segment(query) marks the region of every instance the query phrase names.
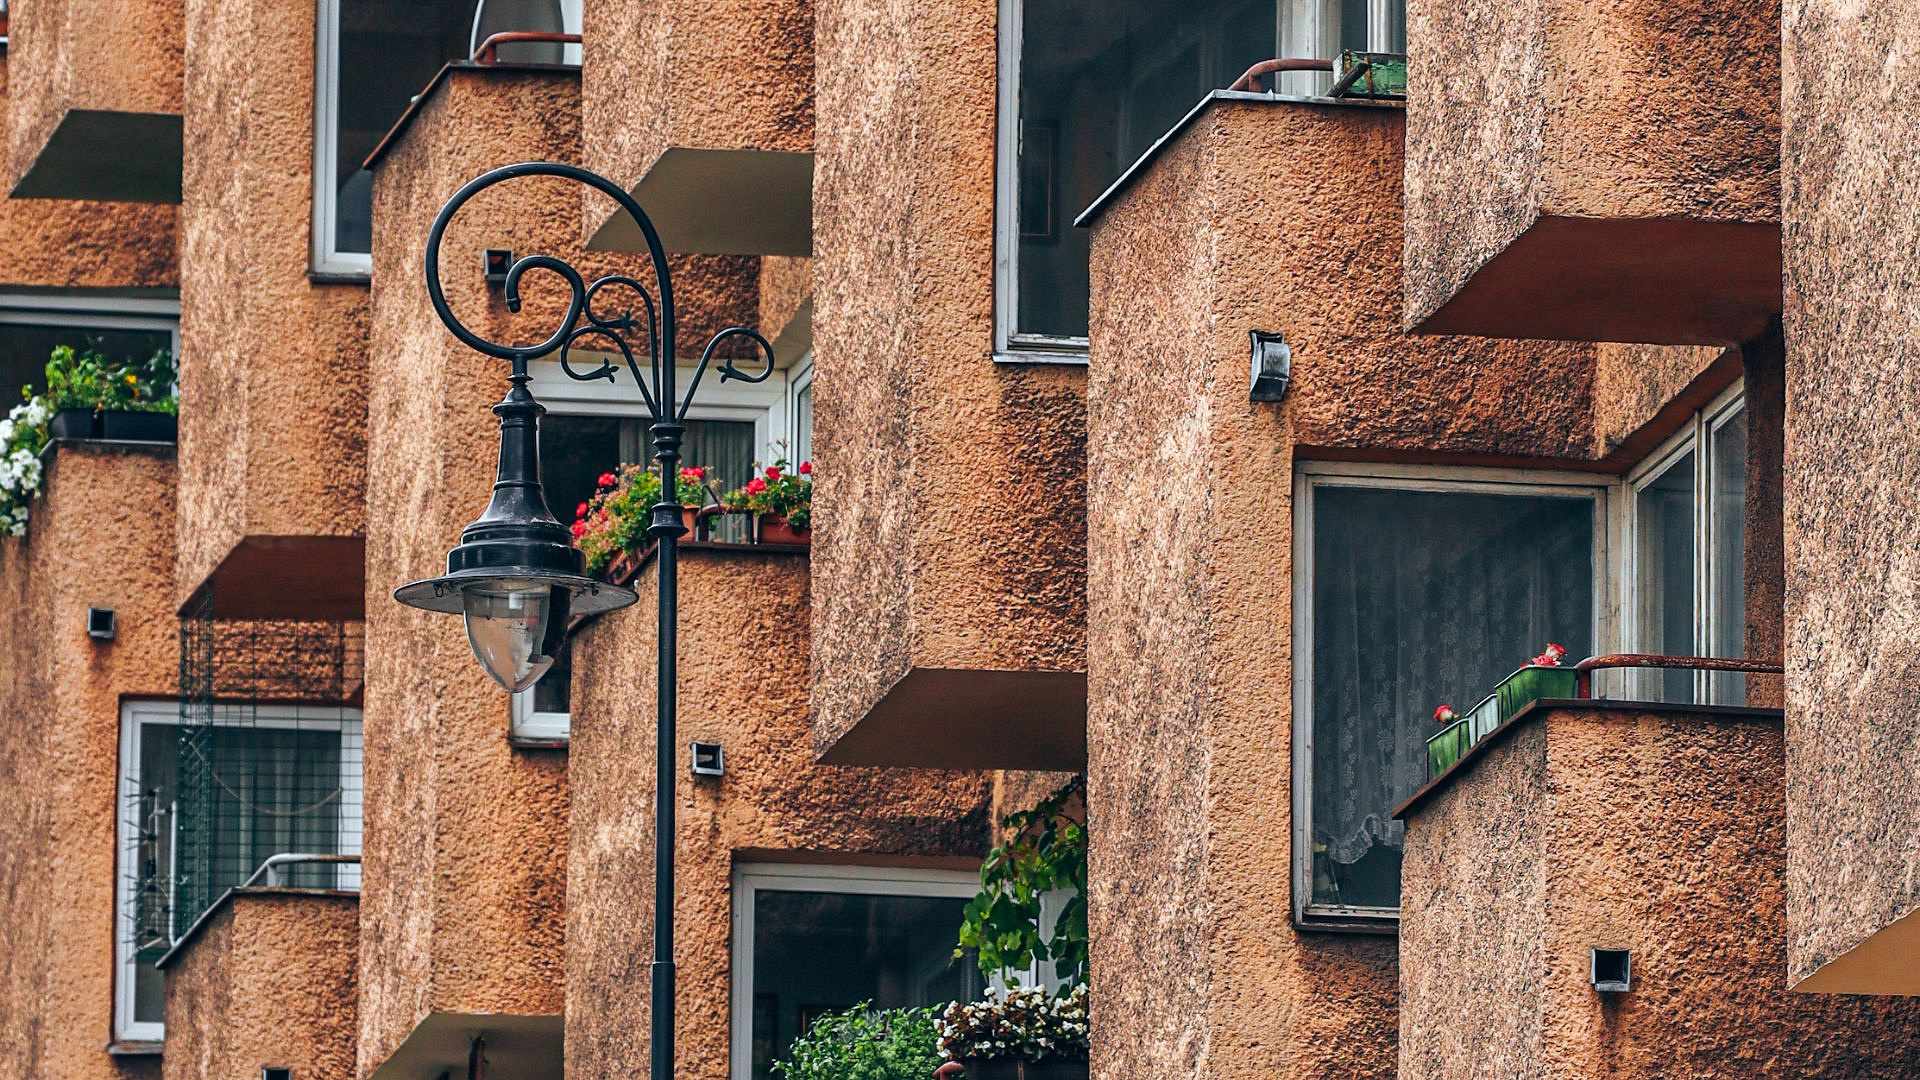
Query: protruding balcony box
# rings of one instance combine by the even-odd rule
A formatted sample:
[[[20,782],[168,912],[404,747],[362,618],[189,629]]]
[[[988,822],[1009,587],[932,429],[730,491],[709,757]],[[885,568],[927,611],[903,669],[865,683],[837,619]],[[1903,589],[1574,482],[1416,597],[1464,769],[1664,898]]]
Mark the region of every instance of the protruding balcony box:
[[[1791,459],[1786,474],[1785,510],[1788,559],[1787,844],[1788,966],[1801,991],[1920,994],[1920,739],[1920,596],[1915,587],[1920,526],[1914,474],[1920,451],[1913,376],[1920,359],[1911,313],[1920,303],[1913,210],[1920,205],[1920,176],[1909,150],[1920,137],[1920,111],[1908,95],[1865,89],[1853,72],[1900,68],[1911,62],[1911,14],[1895,6],[1856,7],[1827,0],[1785,4],[1784,217],[1787,234],[1785,312]]]
[[[809,575],[806,555],[718,545],[683,545],[680,567],[680,630],[678,852],[679,1061],[719,1063],[728,1060],[733,919],[732,873],[736,860],[820,859],[976,869],[987,846],[992,779],[983,775],[896,769],[849,769],[815,764],[807,736]],[[567,903],[567,1076],[646,1076],[650,986],[643,974],[651,960],[656,621],[653,565],[648,561],[634,583],[642,595],[634,608],[596,620],[575,637],[575,692],[569,770],[573,793]],[[725,753],[723,777],[693,777],[684,754],[689,742],[717,743]]]
[[[626,187],[648,212],[669,252],[804,256],[812,251],[814,0],[613,0],[586,5],[583,30],[585,163]],[[627,214],[609,214],[611,203],[597,197],[587,204],[593,248],[642,251],[641,235]]]
[[[177,589],[184,610],[213,591],[220,618],[359,618],[364,594],[367,289],[364,283],[321,283],[310,278],[313,180],[314,11],[256,0],[188,4],[185,14],[196,48],[187,72],[185,101],[189,138],[183,182],[181,334],[180,561]]]
[[[1078,366],[996,364],[993,359],[996,38],[993,0],[922,0],[886,7],[850,0],[818,3],[818,240],[814,262],[815,456],[821,466],[814,531],[813,711],[815,744],[827,762],[972,768],[1077,769],[1084,763],[1084,369]]]
[[[1409,63],[1405,258],[1407,323],[1420,332],[1601,341],[1731,344],[1754,337],[1780,308],[1780,5],[1747,0],[1592,4],[1569,0],[1410,0],[1407,17]]]
[[[0,737],[0,815],[17,825],[0,836],[0,894],[7,897],[5,944],[13,977],[0,981],[0,1076],[147,1078],[157,1074],[148,1059],[110,1057],[106,1043],[114,1014],[116,898],[120,714],[124,697],[174,697],[178,681],[179,629],[172,604],[172,448],[64,442],[49,456],[44,494],[32,503],[28,535],[0,540],[0,599],[9,615],[0,620],[0,647],[18,661],[0,691],[0,709],[33,722],[8,724]],[[90,606],[115,611],[115,638],[103,643],[86,634]]]
[[[442,204],[462,183],[499,164],[530,159],[573,160],[578,156],[579,75],[556,67],[459,64],[447,68],[387,138],[373,160],[375,237],[368,422],[368,520],[365,881],[363,908],[360,1074],[411,1080],[464,1070],[471,1035],[485,1033],[496,1070],[532,1075],[560,1070],[565,976],[568,762],[559,750],[521,750],[508,744],[509,700],[477,666],[459,621],[405,607],[390,598],[395,585],[444,571],[446,551],[484,506],[494,478],[499,429],[490,408],[507,390],[507,365],[465,348],[441,325],[426,295],[421,262],[428,230]],[[530,340],[550,334],[565,309],[566,288],[550,276],[528,275],[521,313],[509,316],[500,292],[483,280],[484,248],[568,259],[590,279],[615,271],[650,279],[635,256],[581,251],[578,186],[542,179],[503,184],[474,199],[451,223],[441,251],[447,301],[469,326],[497,340]],[[707,258],[677,280],[683,340],[705,341],[718,321],[751,322],[752,277],[715,275]]]
[[[1153,823],[1150,828],[1095,831],[1090,912],[1095,969],[1109,973],[1107,1001],[1136,1019],[1096,1042],[1096,1074],[1151,1075],[1204,1032],[1256,1072],[1379,1075],[1392,1073],[1395,957],[1391,937],[1296,931],[1290,906],[1293,813],[1285,772],[1293,747],[1293,489],[1295,460],[1310,457],[1524,464],[1587,464],[1602,453],[1594,428],[1592,345],[1408,336],[1401,328],[1401,109],[1216,92],[1081,219],[1092,228],[1091,356],[1088,389],[1088,778],[1095,820]],[[1279,332],[1291,346],[1292,380],[1279,405],[1250,401],[1250,330]]]
[[[1546,1061],[1567,1075],[1899,1075],[1920,1052],[1920,1000],[1791,993],[1786,968],[1785,766],[1779,710],[1549,702],[1526,710],[1398,811],[1406,824],[1399,937],[1399,1075],[1411,1079],[1524,1074]],[[1629,951],[1631,980],[1625,992],[1595,989],[1591,964],[1593,949]]]
[[[9,90],[11,118],[6,189],[17,198],[177,203],[181,200],[184,0],[36,0],[13,5],[6,27],[8,58],[14,76]]]
[[[272,1069],[289,1069],[291,1077],[353,1077],[355,1060],[358,941],[358,907],[355,893],[326,890],[254,886],[229,891],[159,962],[167,975],[165,1076],[171,1080],[245,1080],[270,1075]]]

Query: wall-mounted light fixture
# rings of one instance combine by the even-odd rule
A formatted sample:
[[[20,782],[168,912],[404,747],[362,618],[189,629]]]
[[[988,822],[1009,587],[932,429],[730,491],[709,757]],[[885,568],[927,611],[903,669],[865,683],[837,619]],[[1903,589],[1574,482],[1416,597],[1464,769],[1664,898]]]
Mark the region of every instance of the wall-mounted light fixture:
[[[704,777],[720,777],[724,775],[724,754],[722,746],[716,743],[692,742],[690,746],[690,767],[692,775]]]
[[[1591,952],[1590,969],[1590,981],[1595,990],[1602,993],[1625,993],[1631,990],[1631,950],[1618,949],[1592,948]]]
[[[484,268],[483,275],[485,283],[490,287],[504,287],[514,260],[513,252],[509,249],[496,249],[490,248],[484,250]]]
[[[116,632],[116,618],[114,609],[89,606],[87,614],[87,633],[93,640],[110,641],[114,639]]]
[[[1250,400],[1256,402],[1279,402],[1283,396],[1291,380],[1291,355],[1289,346],[1280,333],[1255,330],[1250,333],[1251,351],[1251,379]]]

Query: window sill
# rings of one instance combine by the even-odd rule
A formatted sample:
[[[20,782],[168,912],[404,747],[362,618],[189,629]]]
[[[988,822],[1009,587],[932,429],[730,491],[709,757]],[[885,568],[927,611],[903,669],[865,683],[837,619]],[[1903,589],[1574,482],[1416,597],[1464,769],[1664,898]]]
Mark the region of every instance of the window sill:
[[[509,735],[508,743],[511,748],[522,750],[552,750],[565,751],[569,749],[570,739],[566,737],[550,737],[515,735]]]
[[[1081,350],[1012,350],[993,353],[993,362],[1000,365],[1048,365],[1085,367],[1088,362],[1088,352]]]
[[[135,1040],[123,1040],[109,1043],[106,1048],[109,1055],[116,1057],[156,1057],[162,1055],[164,1046],[163,1041]]]
[[[1329,915],[1297,914],[1293,920],[1295,929],[1302,932],[1383,935],[1397,935],[1399,931],[1399,915],[1366,917]]]
[[[310,269],[307,276],[311,285],[346,285],[371,286],[371,271],[327,271]]]

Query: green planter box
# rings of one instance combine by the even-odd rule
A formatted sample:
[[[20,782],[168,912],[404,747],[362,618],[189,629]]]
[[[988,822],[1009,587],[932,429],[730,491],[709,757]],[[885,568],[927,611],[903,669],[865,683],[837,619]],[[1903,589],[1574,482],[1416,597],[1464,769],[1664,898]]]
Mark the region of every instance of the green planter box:
[[[1348,50],[1342,53],[1333,87],[1333,96],[1399,100],[1405,100],[1407,85],[1406,57],[1402,54],[1371,53]]]
[[[1577,673],[1572,667],[1550,667],[1526,666],[1513,673],[1497,687],[1494,695],[1498,700],[1498,720],[1503,723],[1531,703],[1541,698],[1571,698],[1576,695]]]
[[[1463,756],[1475,740],[1471,734],[1470,717],[1457,720],[1427,740],[1427,779],[1432,780],[1451,767]]]

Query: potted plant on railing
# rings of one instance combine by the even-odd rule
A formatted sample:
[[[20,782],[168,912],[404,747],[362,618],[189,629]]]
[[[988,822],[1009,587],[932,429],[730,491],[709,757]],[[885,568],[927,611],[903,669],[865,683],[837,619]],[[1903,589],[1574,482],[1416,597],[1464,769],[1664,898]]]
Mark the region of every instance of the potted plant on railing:
[[[786,459],[780,459],[742,486],[721,496],[721,505],[733,512],[751,512],[755,517],[757,542],[765,544],[789,544],[806,545],[810,543],[811,497],[813,467],[811,461],[803,461],[797,469],[790,469]]]
[[[815,1018],[772,1069],[783,1080],[927,1080],[942,1062],[938,1047],[933,1008],[873,1010],[868,1002],[843,1011],[825,1013]]]
[[[172,390],[176,376],[172,355],[161,349],[142,363],[116,363],[94,351],[77,352],[70,346],[55,347],[45,370],[53,415],[49,424],[52,438],[153,442],[176,442],[178,401]]]
[[[1008,988],[979,1001],[951,1004],[939,1017],[940,1048],[949,1061],[942,1075],[963,1074],[966,1080],[1086,1080],[1089,1042],[1087,984],[1089,954],[1086,919],[1087,835],[1083,818],[1084,778],[1077,778],[1032,809],[1008,816],[1003,822],[1008,838],[991,851],[981,870],[982,889],[967,906],[955,956],[973,949],[980,971]],[[1059,991],[1021,985],[1022,979],[1050,961]],[[1050,897],[1060,901],[1050,929],[1043,923],[1043,908]]]
[[[637,571],[639,552],[649,544],[647,530],[653,505],[659,501],[660,482],[656,472],[642,465],[627,465],[614,472],[602,473],[592,499],[577,506],[572,531],[575,544],[584,554],[588,573],[622,585]],[[680,470],[674,492],[681,505],[683,525],[691,531],[695,526],[698,512],[707,492],[705,467],[687,467]]]

